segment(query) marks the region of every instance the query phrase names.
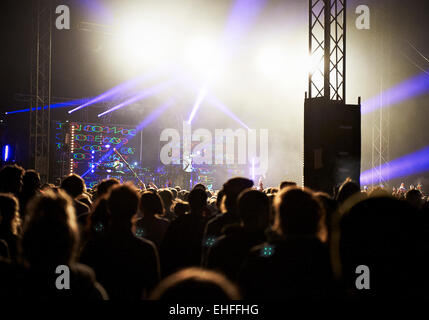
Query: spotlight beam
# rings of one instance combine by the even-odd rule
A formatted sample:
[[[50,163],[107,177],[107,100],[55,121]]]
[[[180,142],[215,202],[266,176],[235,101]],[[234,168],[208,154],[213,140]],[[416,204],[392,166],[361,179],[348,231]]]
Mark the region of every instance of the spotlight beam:
[[[131,104],[136,102],[147,98],[159,93],[164,90],[173,85],[174,82],[178,80],[174,79],[173,79],[150,88],[134,96],[115,106],[97,115],[100,117],[117,110]]]
[[[239,42],[251,28],[255,21],[266,4],[267,0],[236,0],[233,5],[230,12],[225,30],[224,31],[223,41],[228,55],[232,54],[236,51]]]
[[[418,151],[405,156],[401,157],[377,167],[373,168],[362,173],[360,179],[362,185],[367,185],[371,184],[372,178],[373,173],[377,175],[388,176],[390,180],[429,171],[429,147],[425,147],[425,148]]]
[[[138,125],[136,127],[136,133],[140,132],[142,130],[155,120],[160,116],[168,109],[174,105],[174,101],[173,99],[169,99],[160,105],[151,113]],[[92,170],[93,170],[99,165],[105,161],[111,156],[114,151],[112,147],[109,151],[104,154],[101,158],[94,166],[94,168],[90,168],[81,176],[84,177]],[[123,145],[125,143],[122,143],[115,147],[116,149],[120,149]]]
[[[250,128],[236,115],[225,105],[218,99],[215,97],[211,95],[207,95],[207,100],[210,104],[218,109],[227,115],[238,123],[242,126],[248,130],[250,130]]]
[[[429,74],[428,76],[429,69],[427,72],[423,72],[418,75],[411,78],[389,89],[374,97],[367,100],[362,103],[362,114],[364,115],[373,112],[382,108],[390,107],[405,101],[412,98],[420,96],[424,94],[429,91]],[[384,104],[381,102],[387,98],[388,103]]]
[[[221,55],[217,60],[213,62],[213,67],[207,71],[207,79],[205,85],[203,85],[199,91],[190,116],[187,122],[190,124],[195,116],[206,96],[209,85],[214,80],[217,69],[217,67],[225,62],[226,58],[230,57],[237,50],[239,41],[249,30],[255,21],[263,7],[265,6],[267,0],[236,0],[233,5],[228,18],[227,24],[223,33],[222,50]]]
[[[103,93],[95,97],[83,104],[73,109],[68,111],[69,114],[91,105],[107,99],[120,93],[131,89],[139,84],[142,84],[150,80],[160,73],[166,66],[162,66],[157,68],[153,71],[147,74],[142,75],[127,81],[114,87]]]
[[[195,116],[196,113],[200,107],[202,103],[206,97],[207,93],[207,88],[208,84],[206,83],[199,91],[197,97],[190,115],[188,120],[188,124],[191,124],[192,121]]]
[[[198,109],[204,100],[212,106],[215,107],[224,113],[248,130],[250,130],[250,128],[236,115],[222,102],[216,97],[208,92],[208,88],[206,88],[204,93],[203,98],[199,104],[198,104],[196,109],[194,105],[193,112],[194,114],[190,113],[192,114],[188,120],[189,125],[191,123]],[[192,80],[187,77],[182,77],[182,84],[184,84],[188,90],[196,92],[199,90],[196,85]],[[204,91],[203,89],[199,92]]]
[[[51,109],[65,107],[81,104],[86,102],[90,100],[90,98],[85,98],[87,99],[70,100],[72,101],[58,103],[52,104],[50,106]],[[32,110],[29,108],[24,108],[26,109],[22,109],[10,111],[5,112],[5,115],[9,115],[19,113],[28,112]],[[39,106],[38,105],[37,110],[45,109],[49,106],[47,105],[45,106]]]

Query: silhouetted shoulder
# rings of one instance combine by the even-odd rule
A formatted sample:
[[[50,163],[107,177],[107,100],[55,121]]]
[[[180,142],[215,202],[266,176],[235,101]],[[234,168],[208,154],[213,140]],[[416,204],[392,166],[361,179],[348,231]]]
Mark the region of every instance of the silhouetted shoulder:
[[[134,240],[136,244],[142,248],[144,250],[151,251],[155,251],[157,250],[155,244],[151,241],[140,237],[134,236]]]

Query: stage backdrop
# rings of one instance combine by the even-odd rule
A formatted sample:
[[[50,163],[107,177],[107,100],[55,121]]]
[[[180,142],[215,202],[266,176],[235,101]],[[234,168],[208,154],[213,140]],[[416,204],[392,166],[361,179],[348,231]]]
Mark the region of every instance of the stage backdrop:
[[[127,125],[97,124],[93,123],[71,122],[54,121],[52,138],[54,166],[53,169],[53,176],[58,179],[72,172],[81,175],[85,180],[87,187],[91,188],[102,179],[113,177],[120,179],[121,181],[134,180],[130,171],[122,159],[113,151],[114,147],[132,167],[141,174],[142,169],[141,162],[141,134],[136,132],[135,127]]]

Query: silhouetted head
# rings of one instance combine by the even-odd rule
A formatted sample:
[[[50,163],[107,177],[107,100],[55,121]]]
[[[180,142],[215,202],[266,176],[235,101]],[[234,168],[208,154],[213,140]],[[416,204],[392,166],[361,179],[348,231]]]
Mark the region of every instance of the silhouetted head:
[[[139,200],[139,196],[136,188],[131,184],[125,184],[121,185],[117,185],[112,188],[110,194],[108,198],[108,208],[110,212],[112,219],[112,225],[127,225],[131,223],[132,217],[136,214],[138,207]]]
[[[63,180],[61,184],[61,188],[70,196],[74,199],[80,195],[84,192],[86,188],[84,180],[78,175],[76,174],[72,174],[63,179]]]
[[[286,188],[286,187],[295,186],[297,185],[296,182],[290,181],[282,181],[280,184],[279,188],[280,190]]]
[[[181,190],[179,193],[179,198],[184,201],[188,201],[189,191],[185,190]]]
[[[205,191],[206,189],[205,185],[202,184],[202,183],[198,183],[192,188],[195,189],[201,189]]]
[[[332,198],[329,194],[322,192],[318,192],[313,195],[320,200],[325,210],[326,217],[325,222],[326,220],[326,227],[327,225],[329,235],[331,234],[332,228],[332,220],[333,216],[337,209],[337,201]]]
[[[31,170],[26,170],[24,175],[23,178],[23,184],[22,188],[23,192],[34,193],[38,190],[39,190],[41,186],[41,182],[39,173],[37,171],[30,169]]]
[[[348,287],[355,291],[356,271],[357,266],[362,265],[368,266],[371,273],[371,290],[360,290],[370,294],[380,293],[397,296],[410,294],[406,291],[407,286],[412,292],[416,292],[420,279],[412,279],[416,274],[419,278],[418,268],[410,261],[416,261],[416,254],[419,254],[419,235],[423,232],[419,223],[417,212],[409,203],[389,197],[379,197],[364,200],[358,203],[342,216],[340,223],[340,256],[342,264],[343,275]]]
[[[221,211],[221,207],[223,199],[225,195],[225,193],[223,189],[222,189],[220,190],[219,190],[216,196],[216,207],[219,212]]]
[[[283,235],[288,236],[316,236],[323,225],[324,210],[318,199],[313,194],[310,190],[303,189],[296,187],[287,187],[279,192],[274,200],[276,212],[276,226]]]
[[[413,207],[419,210],[421,208],[423,203],[422,194],[419,190],[415,189],[411,189],[413,190],[410,190],[406,193],[405,200],[410,203]]]
[[[19,226],[21,222],[19,216],[19,205],[17,200],[14,195],[10,193],[6,194],[2,193],[4,194],[0,194],[0,230],[7,230],[11,232],[17,236]]]
[[[270,202],[268,196],[264,193],[258,190],[246,189],[239,195],[238,200],[238,213],[245,227],[254,230],[263,230],[267,228],[269,224]]]
[[[207,196],[206,191],[200,188],[195,188],[189,193],[188,200],[191,211],[191,213],[201,213],[203,210],[207,205]]]
[[[160,197],[163,203],[164,208],[168,211],[170,211],[173,204],[173,193],[168,189],[161,189],[163,190],[159,190],[158,194]]]
[[[237,287],[224,276],[216,272],[197,268],[187,268],[171,275],[164,279],[153,291],[150,298],[152,300],[181,301],[217,301],[238,300],[241,298]]]
[[[71,199],[66,193],[61,190],[55,191],[47,190],[30,201],[24,226],[24,232],[22,240],[22,245],[23,255],[26,261],[32,266],[55,266],[63,264],[69,264],[74,261],[79,238],[78,230],[75,213]]]
[[[151,217],[155,215],[162,215],[164,212],[164,207],[161,198],[158,194],[147,191],[141,195],[139,205],[140,212],[146,217]]]
[[[108,178],[110,179],[106,179],[100,182],[97,186],[96,198],[100,198],[101,197],[104,195],[108,194],[108,193],[113,186],[116,185],[120,184],[119,180],[115,178]]]
[[[352,181],[350,180],[352,179],[346,179],[343,183],[339,188],[338,193],[336,199],[339,204],[343,203],[349,198],[353,195],[359,192],[360,192],[360,186],[356,183]]]
[[[182,216],[183,215],[190,210],[190,208],[189,203],[186,202],[179,199],[177,200],[176,201],[174,207],[174,213],[176,217]]]
[[[169,189],[173,195],[173,200],[174,200],[176,199],[178,195],[178,191],[174,188],[169,188]]]
[[[89,223],[88,228],[91,232],[99,234],[103,232],[107,231],[110,225],[111,219],[110,213],[108,207],[108,203],[107,196],[105,195],[102,197],[97,199],[90,213],[88,223]]]
[[[224,193],[226,197],[225,200],[225,206],[228,212],[235,213],[236,211],[237,199],[240,193],[244,190],[253,187],[253,181],[246,178],[237,177],[231,179],[226,182],[223,186]]]
[[[25,172],[23,168],[17,165],[8,165],[3,167],[0,171],[0,193],[11,193],[17,196],[21,190],[22,186],[22,179]]]
[[[213,194],[210,190],[206,189],[205,191],[207,196],[207,198],[211,198],[213,195]]]

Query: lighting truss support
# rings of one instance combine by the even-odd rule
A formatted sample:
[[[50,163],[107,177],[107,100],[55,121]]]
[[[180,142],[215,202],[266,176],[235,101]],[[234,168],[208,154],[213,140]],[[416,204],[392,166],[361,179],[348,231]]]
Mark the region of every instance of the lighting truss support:
[[[51,83],[51,57],[52,35],[52,8],[50,0],[33,0],[33,33],[31,50],[31,100],[29,117],[30,135],[29,145],[30,159],[30,166],[39,172],[42,180],[46,182],[49,181],[50,128]]]
[[[388,109],[381,107],[372,114],[372,143],[371,166],[372,170],[371,183],[373,186],[377,186],[381,185],[386,187],[390,178],[388,175],[389,170],[379,170],[383,164],[388,166],[390,159],[390,113]],[[383,95],[381,95],[381,99],[383,99]]]
[[[346,98],[346,0],[309,0],[309,48],[310,56],[314,69],[309,73],[308,86],[309,99],[323,97],[329,100],[340,101],[345,102]]]
[[[390,158],[390,108],[384,106],[390,104],[389,97],[383,93],[386,89],[384,79],[390,77],[391,63],[391,51],[385,49],[391,47],[393,39],[389,32],[387,32],[388,21],[386,14],[382,11],[377,11],[380,23],[378,32],[376,38],[378,46],[376,50],[379,51],[377,55],[379,60],[377,72],[380,78],[380,107],[372,113],[372,147],[370,168],[372,168],[371,185],[378,186],[382,185],[386,187],[389,185],[390,176],[389,175],[390,170],[380,170],[380,166],[389,166]]]

